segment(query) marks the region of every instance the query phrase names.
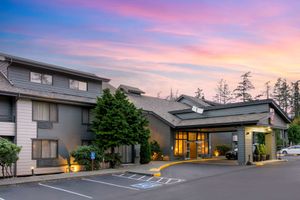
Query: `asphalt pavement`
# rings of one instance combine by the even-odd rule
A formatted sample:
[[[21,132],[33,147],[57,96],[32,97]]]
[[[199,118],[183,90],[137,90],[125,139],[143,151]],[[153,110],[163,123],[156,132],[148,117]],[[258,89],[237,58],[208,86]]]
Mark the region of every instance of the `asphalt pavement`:
[[[210,165],[203,163],[189,163],[177,165],[167,168],[162,171],[162,177],[154,177],[130,173],[118,173],[106,175],[98,175],[81,178],[24,184],[0,187],[0,200],[35,200],[40,199],[45,200],[64,199],[68,200],[87,199],[103,199],[108,200],[112,199],[133,200],[140,200],[153,199],[157,200],[164,199],[183,199],[187,200],[191,199],[216,200],[220,199],[225,200],[246,200],[261,199],[266,200],[299,199],[300,194],[299,190],[300,182],[300,161],[299,157],[290,157],[289,162],[283,162],[270,164],[258,167],[215,165]]]

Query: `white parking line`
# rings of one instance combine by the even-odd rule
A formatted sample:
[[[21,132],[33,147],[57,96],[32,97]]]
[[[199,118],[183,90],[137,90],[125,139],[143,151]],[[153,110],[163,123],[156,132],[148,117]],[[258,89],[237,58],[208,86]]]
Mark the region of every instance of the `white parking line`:
[[[155,182],[159,183],[162,179],[163,181],[163,178],[162,178],[161,178]]]
[[[167,184],[172,181],[172,178],[168,178],[170,179],[165,183]]]
[[[139,190],[139,189],[131,187],[129,187],[121,185],[114,184],[106,182],[100,181],[89,179],[84,178],[81,180],[90,181],[91,182],[103,184],[117,187],[129,189],[134,190]]]
[[[145,181],[149,181],[154,178],[152,177],[151,177]]]
[[[6,199],[0,198],[0,200],[4,200]]]
[[[134,178],[132,177],[136,176],[136,174],[132,174],[134,175],[127,177],[130,178]]]
[[[144,178],[145,177],[147,176],[143,176],[139,178],[136,180],[140,180]]]
[[[90,199],[94,199],[92,197],[85,195],[75,192],[68,190],[67,190],[60,188],[47,185],[40,183],[38,184],[41,186],[46,187],[57,190],[65,192],[76,195]]]

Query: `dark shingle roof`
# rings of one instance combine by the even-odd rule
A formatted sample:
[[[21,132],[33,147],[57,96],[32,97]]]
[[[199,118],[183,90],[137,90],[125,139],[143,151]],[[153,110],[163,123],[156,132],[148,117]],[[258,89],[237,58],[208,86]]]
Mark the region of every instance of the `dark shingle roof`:
[[[94,74],[81,71],[63,67],[55,65],[45,63],[32,60],[15,56],[10,55],[2,53],[0,53],[0,57],[2,57],[6,60],[13,63],[23,64],[29,66],[35,67],[43,69],[47,69],[49,70],[67,74],[78,76],[93,80],[100,81],[104,81],[106,82],[110,81],[110,80],[106,78],[100,77]]]

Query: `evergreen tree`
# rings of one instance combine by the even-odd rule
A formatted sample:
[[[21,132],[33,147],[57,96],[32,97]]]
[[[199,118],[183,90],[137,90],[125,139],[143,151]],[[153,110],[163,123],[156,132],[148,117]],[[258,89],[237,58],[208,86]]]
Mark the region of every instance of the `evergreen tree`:
[[[205,99],[203,90],[199,88],[196,89],[198,90],[194,93],[196,94],[195,97],[199,99]]]
[[[250,71],[242,75],[241,76],[242,79],[240,83],[239,81],[237,88],[234,91],[235,97],[239,99],[239,98],[244,102],[253,100],[252,99],[252,95],[248,92],[251,90],[255,88],[251,82],[249,78],[251,77],[251,73]]]
[[[291,102],[292,112],[295,118],[299,117],[300,115],[300,99],[299,88],[300,80],[297,81],[293,83],[292,84],[292,95]]]
[[[122,91],[118,90],[113,96],[107,88],[103,94],[103,96],[97,98],[97,105],[93,111],[94,117],[92,124],[92,129],[95,134],[95,142],[97,146],[105,150],[111,149],[111,154],[114,154],[116,147],[124,145],[132,145],[140,143],[148,140],[150,133],[149,129],[147,127],[148,123],[147,119],[143,115],[141,109],[137,109],[131,102],[129,102],[126,96]]]
[[[264,94],[268,100],[269,98],[270,100],[271,92],[271,88],[270,81],[267,81],[265,84],[265,89]]]
[[[287,79],[278,78],[276,84],[275,82],[273,96],[274,99],[285,112],[288,112],[290,104],[291,94],[290,86],[289,85],[286,80]]]
[[[217,92],[214,98],[216,102],[224,104],[229,103],[232,98],[232,93],[229,88],[229,86],[226,81],[226,80],[221,79],[218,83],[217,85],[216,92]]]

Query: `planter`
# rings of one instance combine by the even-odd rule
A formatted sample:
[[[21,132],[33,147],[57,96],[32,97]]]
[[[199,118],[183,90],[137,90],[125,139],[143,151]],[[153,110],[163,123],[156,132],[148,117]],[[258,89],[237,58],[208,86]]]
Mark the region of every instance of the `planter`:
[[[255,162],[259,161],[259,155],[253,154],[253,162]]]
[[[268,155],[270,154],[266,155],[266,160],[270,160],[270,155]]]
[[[261,161],[265,161],[266,159],[266,155],[261,155]]]

